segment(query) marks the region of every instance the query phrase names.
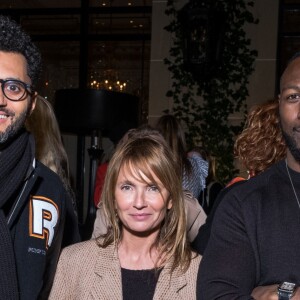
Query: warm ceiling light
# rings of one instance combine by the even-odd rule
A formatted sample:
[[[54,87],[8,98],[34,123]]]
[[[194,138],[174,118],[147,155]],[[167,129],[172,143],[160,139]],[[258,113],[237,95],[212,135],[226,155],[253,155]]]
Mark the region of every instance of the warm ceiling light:
[[[128,6],[131,6],[133,4],[130,2],[128,2]]]

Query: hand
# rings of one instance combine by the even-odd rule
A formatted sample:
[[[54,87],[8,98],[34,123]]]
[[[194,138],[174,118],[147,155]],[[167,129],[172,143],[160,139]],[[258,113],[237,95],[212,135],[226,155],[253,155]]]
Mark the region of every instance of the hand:
[[[277,292],[278,284],[273,284],[275,285],[263,286],[259,286],[255,288],[254,289],[251,294],[252,297],[256,300],[278,300],[278,296]]]
[[[300,300],[300,288],[299,287],[297,288],[295,293],[291,299],[294,300]]]
[[[277,292],[278,284],[273,284],[275,285],[263,286],[259,286],[255,288],[252,292],[251,296],[256,300],[278,300],[278,296]],[[292,300],[300,300],[300,288],[297,288],[295,293],[291,299]]]

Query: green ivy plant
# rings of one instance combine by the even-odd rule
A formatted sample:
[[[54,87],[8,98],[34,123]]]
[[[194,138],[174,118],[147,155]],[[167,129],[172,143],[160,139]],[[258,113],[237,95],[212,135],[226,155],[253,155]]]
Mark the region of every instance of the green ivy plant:
[[[200,79],[187,69],[184,62],[183,46],[184,42],[184,32],[179,17],[180,10],[176,10],[175,0],[168,0],[165,13],[170,17],[171,23],[164,28],[173,35],[173,45],[169,51],[169,55],[164,61],[172,75],[172,85],[166,96],[172,98],[174,103],[173,110],[174,114],[186,124],[186,138],[189,148],[200,146],[216,158],[217,166],[217,179],[225,184],[236,175],[238,170],[234,169],[234,160],[233,147],[236,134],[242,130],[243,121],[237,125],[230,124],[229,119],[233,113],[241,111],[245,117],[247,111],[246,100],[248,93],[247,85],[249,77],[253,71],[253,65],[258,51],[250,49],[251,40],[246,35],[244,28],[245,23],[257,23],[250,10],[254,5],[254,1],[236,0],[225,1],[219,0],[212,1],[221,10],[225,16],[224,30],[220,63],[214,74]],[[197,0],[199,5],[211,5],[212,0]]]

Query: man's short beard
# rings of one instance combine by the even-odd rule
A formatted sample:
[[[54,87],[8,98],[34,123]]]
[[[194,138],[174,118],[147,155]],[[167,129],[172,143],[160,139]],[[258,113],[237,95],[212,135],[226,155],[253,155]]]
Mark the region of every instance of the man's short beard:
[[[28,113],[27,109],[26,111],[25,109],[13,123],[8,126],[4,132],[0,132],[0,144],[2,145],[7,142],[11,140],[20,130],[20,129],[24,127],[25,121],[27,117]]]
[[[300,163],[300,148],[297,147],[297,144],[294,138],[288,134],[284,131],[283,130],[281,126],[282,132],[282,134],[284,138],[286,145],[292,155],[296,161]]]

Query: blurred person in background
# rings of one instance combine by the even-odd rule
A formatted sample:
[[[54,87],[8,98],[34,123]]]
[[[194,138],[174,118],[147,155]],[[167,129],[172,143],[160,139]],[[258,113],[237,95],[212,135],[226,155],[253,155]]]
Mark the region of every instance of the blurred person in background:
[[[247,176],[245,177],[238,176],[232,180],[227,184],[225,189],[221,190],[216,199],[211,211],[206,220],[206,222],[199,230],[199,232],[193,243],[193,247],[201,254],[203,254],[210,237],[212,225],[217,208],[224,197],[231,189],[234,185],[238,185],[248,179],[263,172],[275,163],[283,159],[286,154],[286,146],[280,127],[280,123],[278,113],[279,104],[277,100],[271,100],[254,107],[252,109],[249,113],[243,130],[238,136],[234,145],[234,153],[239,162],[247,171]]]
[[[203,191],[206,185],[206,178],[208,174],[208,162],[203,159],[199,152],[193,151],[188,152],[186,146],[185,138],[183,129],[178,119],[173,115],[164,115],[159,118],[155,127],[163,136],[169,145],[175,157],[178,164],[178,169],[181,175],[183,189],[191,192],[195,198],[199,198],[201,191]]]
[[[25,125],[28,131],[32,133],[35,141],[36,157],[39,161],[49,168],[59,176],[71,200],[66,202],[67,207],[66,211],[64,232],[62,244],[63,247],[79,241],[81,240],[78,224],[76,197],[74,192],[71,186],[71,182],[69,172],[69,166],[67,154],[64,147],[58,123],[51,104],[44,98],[38,95],[34,111],[31,114],[27,119]]]

